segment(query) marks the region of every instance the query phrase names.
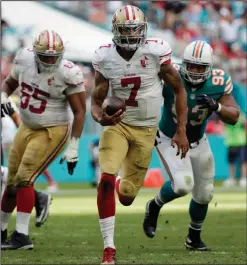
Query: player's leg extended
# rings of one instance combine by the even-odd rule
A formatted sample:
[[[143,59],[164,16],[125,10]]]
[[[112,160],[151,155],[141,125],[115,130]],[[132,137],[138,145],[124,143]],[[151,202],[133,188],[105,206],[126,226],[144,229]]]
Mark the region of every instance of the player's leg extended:
[[[29,133],[28,142],[19,167],[15,177],[17,213],[16,220],[16,228],[10,240],[5,242],[2,246],[2,250],[15,249],[33,249],[33,244],[29,237],[29,225],[31,214],[35,201],[35,195],[33,185],[35,180],[43,171],[63,150],[67,142],[69,135],[69,130],[68,126],[58,126],[50,128],[37,130],[26,129]]]
[[[143,229],[145,233],[148,237],[154,237],[156,229],[159,212],[162,206],[167,203],[175,199],[185,195],[189,193],[192,189],[194,185],[194,181],[191,163],[190,158],[190,150],[187,154],[185,158],[181,159],[181,156],[176,156],[177,148],[173,148],[171,145],[171,139],[161,133],[161,143],[157,147],[157,151],[161,161],[165,168],[167,172],[170,179],[169,181],[166,181],[155,198],[147,202],[144,220],[143,225]]]
[[[119,200],[124,206],[128,206],[132,204],[139,190],[143,184],[144,179],[151,160],[153,147],[156,133],[157,131],[157,127],[137,127],[125,126],[126,135],[132,140],[129,143],[129,149],[125,159],[124,159],[122,167],[122,177],[116,181],[116,190],[118,194]]]
[[[105,127],[101,135],[99,147],[99,161],[102,173],[100,182],[98,187],[97,202],[99,217],[100,226],[102,235],[104,242],[104,250],[102,262],[112,262],[114,265],[115,259],[114,231],[115,223],[115,196],[114,192],[115,188],[115,176],[116,176],[124,158],[126,156],[128,149],[128,142],[122,130],[122,124],[116,124],[118,125]]]
[[[7,179],[7,185],[1,199],[1,240],[2,244],[7,238],[7,230],[9,221],[14,210],[16,206],[16,196],[15,177],[19,167],[21,160],[23,154],[27,144],[26,137],[26,132],[23,126],[21,126],[15,136],[14,141],[10,149],[8,159],[8,173],[6,177]]]
[[[213,185],[214,171],[214,164],[213,155],[210,148],[209,144],[205,136],[199,141],[199,145],[195,148],[191,150],[191,160],[193,169],[194,177],[194,187],[192,191],[193,198],[190,203],[189,212],[191,219],[189,227],[189,232],[185,244],[187,248],[192,249],[205,251],[212,250],[205,246],[200,237],[202,226],[207,214],[208,206],[209,202],[212,200],[214,187]]]

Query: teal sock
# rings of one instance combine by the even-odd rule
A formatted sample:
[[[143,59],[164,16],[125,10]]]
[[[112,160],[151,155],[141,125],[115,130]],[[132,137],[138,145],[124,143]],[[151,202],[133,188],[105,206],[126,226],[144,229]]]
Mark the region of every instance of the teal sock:
[[[155,197],[155,201],[158,206],[162,207],[164,204],[169,202],[181,196],[178,195],[173,191],[171,181],[168,181],[164,183],[160,191]]]
[[[196,202],[192,199],[191,200],[189,209],[189,213],[191,218],[191,222],[189,227],[194,230],[201,230],[203,223],[206,217],[208,208],[208,204],[200,204]]]

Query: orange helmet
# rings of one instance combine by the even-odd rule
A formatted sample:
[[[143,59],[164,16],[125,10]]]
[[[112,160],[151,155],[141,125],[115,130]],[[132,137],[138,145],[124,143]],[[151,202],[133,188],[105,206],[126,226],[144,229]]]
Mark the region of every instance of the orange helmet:
[[[147,34],[147,25],[146,18],[141,10],[137,7],[131,5],[127,5],[122,7],[117,10],[113,16],[112,21],[112,31],[114,35],[113,42],[118,46],[122,47],[127,50],[135,50],[144,44]]]
[[[64,51],[64,47],[63,42],[59,34],[52,30],[45,30],[40,33],[39,33],[37,37],[33,43],[33,48],[36,60],[36,62],[41,72],[53,72],[59,65],[62,59]]]

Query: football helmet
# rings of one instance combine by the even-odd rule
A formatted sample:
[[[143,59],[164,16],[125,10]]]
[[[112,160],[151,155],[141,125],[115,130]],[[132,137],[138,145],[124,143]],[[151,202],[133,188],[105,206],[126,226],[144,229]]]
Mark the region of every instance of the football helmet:
[[[38,35],[34,41],[33,44],[33,49],[35,56],[36,62],[38,67],[41,72],[53,72],[59,65],[62,59],[64,51],[64,47],[63,42],[59,34],[52,30],[45,30],[38,34]]]
[[[187,47],[186,47],[183,55],[181,71],[185,79],[186,80],[194,85],[200,84],[210,77],[213,64],[213,49],[207,42],[199,40],[198,41],[194,41],[187,45]]]
[[[114,36],[113,41],[116,45],[122,47],[127,50],[133,51],[143,45],[146,39],[147,33],[147,25],[146,18],[141,10],[137,7],[131,5],[127,5],[122,7],[117,10],[113,16],[112,21],[112,31]]]

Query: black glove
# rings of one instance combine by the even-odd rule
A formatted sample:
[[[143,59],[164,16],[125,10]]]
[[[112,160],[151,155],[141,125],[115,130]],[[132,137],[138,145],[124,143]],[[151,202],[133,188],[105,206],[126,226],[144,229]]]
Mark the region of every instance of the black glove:
[[[5,117],[7,114],[8,116],[13,114],[15,111],[11,104],[11,102],[8,102],[4,104],[1,104],[1,117]]]
[[[155,146],[156,146],[161,143],[159,131],[158,129],[155,139],[154,147]]]
[[[201,95],[199,95],[196,100],[197,104],[200,105],[199,109],[204,109],[206,108],[211,112],[217,111],[219,107],[219,103],[215,100],[214,99],[209,97],[205,94]]]

